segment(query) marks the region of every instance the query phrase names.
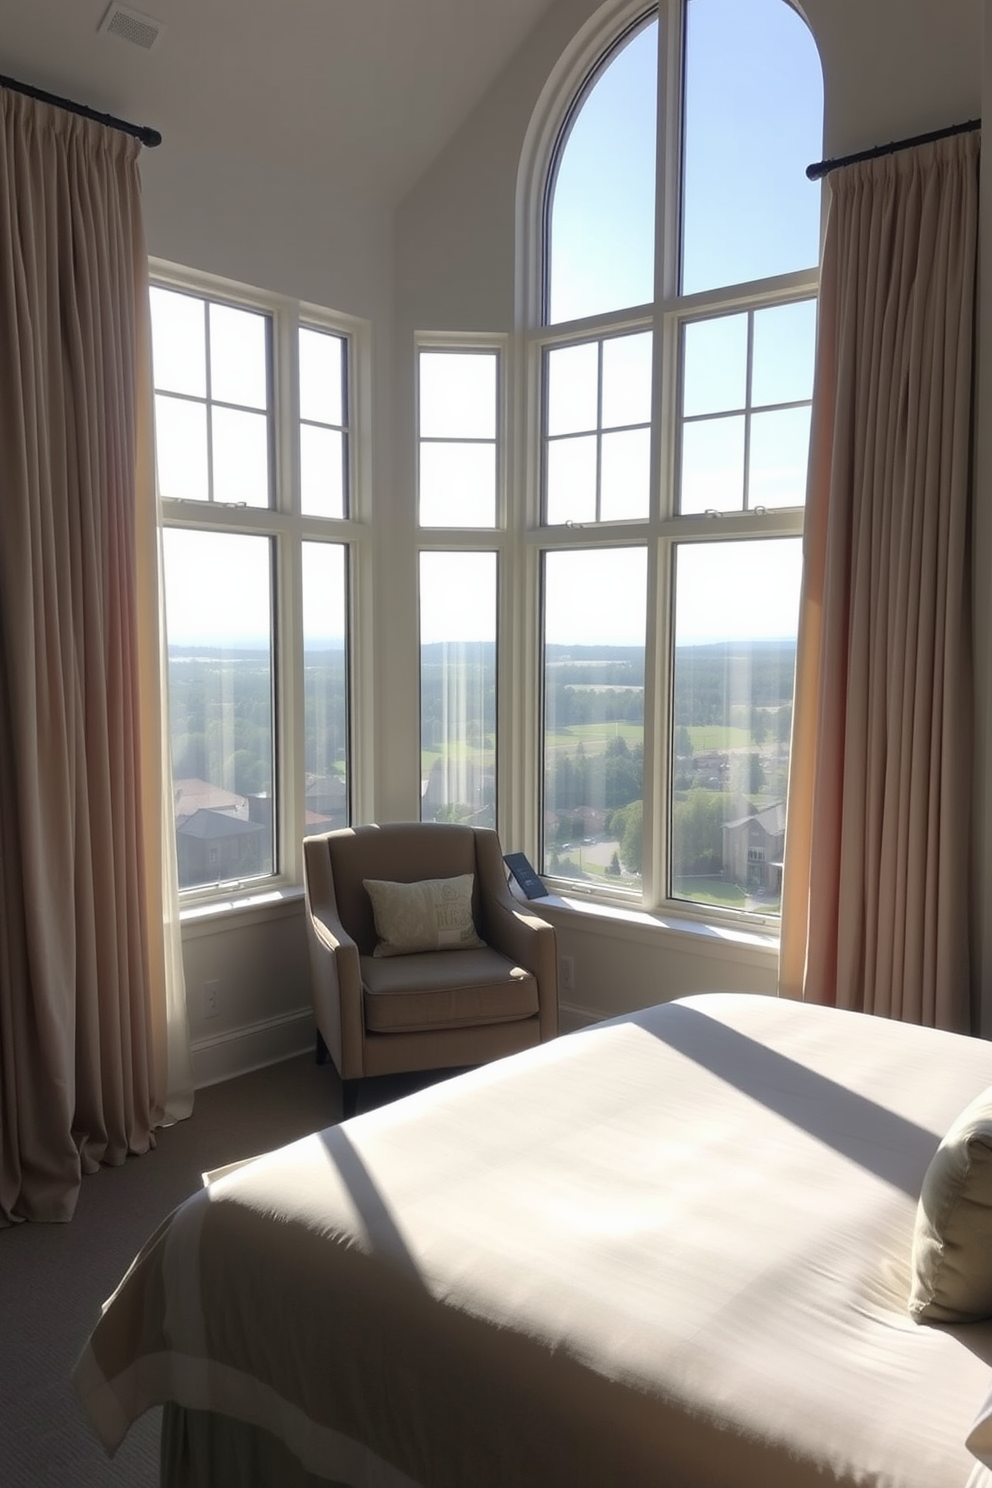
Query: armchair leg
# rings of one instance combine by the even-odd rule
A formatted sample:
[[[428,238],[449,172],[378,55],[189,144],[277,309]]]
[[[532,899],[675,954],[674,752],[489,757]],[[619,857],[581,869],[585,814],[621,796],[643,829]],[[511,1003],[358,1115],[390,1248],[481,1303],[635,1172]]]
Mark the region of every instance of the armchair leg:
[[[326,1063],[329,1056],[329,1052],[325,1041],[319,1029],[316,1030],[315,1052],[315,1061],[317,1065],[322,1065]]]
[[[356,1078],[342,1080],[343,1110],[343,1119],[347,1120],[357,1113],[359,1089],[361,1081]]]

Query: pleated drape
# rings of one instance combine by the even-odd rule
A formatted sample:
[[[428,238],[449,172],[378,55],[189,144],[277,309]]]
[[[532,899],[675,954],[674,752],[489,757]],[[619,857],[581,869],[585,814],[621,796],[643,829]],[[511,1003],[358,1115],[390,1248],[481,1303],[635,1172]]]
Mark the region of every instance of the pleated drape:
[[[0,89],[0,1221],[70,1219],[82,1172],[146,1151],[163,1119],[188,1113],[191,1101],[182,976],[176,941],[175,890],[168,857],[162,739],[158,556],[152,465],[147,263],[143,237],[137,143],[112,129]]]
[[[968,930],[971,737],[969,531],[979,136],[972,132],[851,166],[833,174],[822,272],[783,892],[780,991],[787,995],[961,1031],[970,1029]]]

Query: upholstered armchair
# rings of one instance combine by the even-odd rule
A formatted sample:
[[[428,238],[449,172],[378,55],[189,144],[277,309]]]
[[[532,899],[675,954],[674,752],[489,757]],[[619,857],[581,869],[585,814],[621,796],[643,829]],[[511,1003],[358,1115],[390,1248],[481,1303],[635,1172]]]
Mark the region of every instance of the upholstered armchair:
[[[330,1056],[343,1082],[345,1115],[354,1114],[360,1080],[366,1076],[477,1065],[554,1038],[558,1030],[557,947],[555,930],[511,895],[497,832],[458,824],[408,822],[347,828],[307,837],[304,842],[307,925],[319,1063]]]

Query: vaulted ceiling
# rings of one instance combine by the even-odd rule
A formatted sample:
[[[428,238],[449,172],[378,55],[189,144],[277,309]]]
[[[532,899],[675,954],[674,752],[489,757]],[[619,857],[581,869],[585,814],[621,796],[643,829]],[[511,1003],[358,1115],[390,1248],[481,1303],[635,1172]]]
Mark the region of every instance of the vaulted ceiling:
[[[140,7],[124,6],[123,23],[102,31],[109,0],[10,0],[0,25],[0,73],[161,131],[165,140],[188,145],[208,139],[211,147],[314,173],[331,188],[354,192],[385,205],[395,203],[412,186],[550,5],[553,0],[141,0]],[[161,27],[151,47],[124,38],[123,32],[147,40]],[[153,22],[149,28],[129,23],[133,15]]]

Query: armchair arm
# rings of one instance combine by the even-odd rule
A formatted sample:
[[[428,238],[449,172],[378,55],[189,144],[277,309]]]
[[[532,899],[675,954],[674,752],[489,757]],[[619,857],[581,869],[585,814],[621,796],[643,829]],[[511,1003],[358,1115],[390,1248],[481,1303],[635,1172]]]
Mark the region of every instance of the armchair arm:
[[[337,1070],[343,1079],[359,1078],[364,1072],[364,1025],[359,947],[338,919],[329,857],[322,843],[312,838],[305,841],[306,919],[312,995],[316,1022]]]
[[[554,927],[520,904],[510,892],[498,838],[495,832],[477,829],[477,861],[484,926],[479,929],[490,946],[534,975],[538,988],[542,1042],[555,1036],[558,1031],[558,976],[557,935]]]

